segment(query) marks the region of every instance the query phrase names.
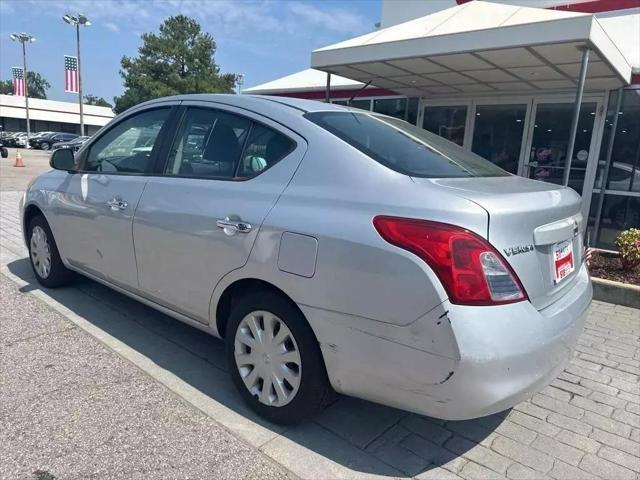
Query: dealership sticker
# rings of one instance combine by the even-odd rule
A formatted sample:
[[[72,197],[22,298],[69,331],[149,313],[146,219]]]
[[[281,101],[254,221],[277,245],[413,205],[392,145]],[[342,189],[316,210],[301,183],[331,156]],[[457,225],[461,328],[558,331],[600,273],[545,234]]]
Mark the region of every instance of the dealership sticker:
[[[553,250],[554,272],[554,283],[556,284],[560,282],[574,271],[573,244],[571,240],[561,242],[554,245]]]

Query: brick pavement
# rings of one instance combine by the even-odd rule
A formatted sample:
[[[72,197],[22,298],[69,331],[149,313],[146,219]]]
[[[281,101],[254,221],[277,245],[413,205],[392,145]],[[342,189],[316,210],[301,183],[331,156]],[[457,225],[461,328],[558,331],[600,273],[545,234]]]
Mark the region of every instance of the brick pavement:
[[[570,364],[548,388],[507,412],[471,421],[449,422],[423,417],[349,398],[341,398],[314,421],[282,431],[266,426],[268,432],[254,442],[259,449],[301,478],[415,477],[421,479],[464,479],[497,478],[522,479],[640,479],[640,310],[594,301],[585,328]],[[113,310],[111,315],[130,315],[135,310],[136,321],[127,328],[143,328],[148,334],[171,340],[176,355],[185,351],[194,355],[189,367],[210,373],[224,368],[224,354],[201,345],[203,334],[170,319],[162,329],[156,328],[160,314],[92,282],[85,282],[74,289],[73,295],[90,295],[93,301]],[[0,223],[3,265],[26,255],[17,221],[17,193],[1,192],[0,197]],[[215,403],[224,397],[220,390],[209,392],[208,400]],[[223,376],[220,388],[232,390],[231,381]],[[242,413],[252,422],[251,414]],[[228,427],[234,433],[234,423]]]

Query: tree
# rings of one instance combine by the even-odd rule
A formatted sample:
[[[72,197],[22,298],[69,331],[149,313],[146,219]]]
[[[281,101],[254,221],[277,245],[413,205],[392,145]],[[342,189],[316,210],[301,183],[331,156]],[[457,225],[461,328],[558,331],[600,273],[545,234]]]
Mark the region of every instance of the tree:
[[[214,60],[216,45],[212,36],[208,33],[202,33],[200,24],[193,19],[182,15],[168,17],[159,28],[159,33],[146,33],[142,35],[143,44],[139,49],[137,58],[122,56],[120,74],[123,78],[125,90],[122,96],[115,97],[115,111],[119,113],[134,105],[147,100],[169,95],[193,93],[228,93],[233,91],[237,81],[237,74],[221,74],[219,67]]]
[[[94,95],[90,94],[88,94],[84,96],[84,104],[87,105],[101,106],[104,107],[113,108],[113,106],[102,97],[98,97]]]
[[[36,72],[28,71],[27,78],[27,84],[29,97],[32,98],[47,99],[46,91],[52,86],[50,84],[43,76]],[[0,82],[0,94],[13,94],[13,84],[12,80],[4,80]]]

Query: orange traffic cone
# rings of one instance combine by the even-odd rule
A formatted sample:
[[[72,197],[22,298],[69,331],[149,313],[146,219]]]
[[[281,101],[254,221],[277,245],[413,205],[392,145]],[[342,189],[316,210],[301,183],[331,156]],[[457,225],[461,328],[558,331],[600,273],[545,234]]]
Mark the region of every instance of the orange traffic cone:
[[[20,151],[18,150],[16,154],[15,162],[14,167],[24,167],[24,163],[23,163]]]

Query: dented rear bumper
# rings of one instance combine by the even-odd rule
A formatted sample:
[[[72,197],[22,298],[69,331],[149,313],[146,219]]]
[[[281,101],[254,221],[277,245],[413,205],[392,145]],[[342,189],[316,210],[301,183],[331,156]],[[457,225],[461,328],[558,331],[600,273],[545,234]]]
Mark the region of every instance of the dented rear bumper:
[[[455,305],[445,302],[412,324],[403,327],[301,306],[320,342],[330,380],[336,391],[406,410],[443,419],[458,420],[480,417],[504,410],[530,397],[552,381],[562,370],[570,358],[583,326],[592,295],[591,284],[587,270],[583,265],[574,283],[561,298],[540,312],[528,302],[497,306],[477,307]]]

